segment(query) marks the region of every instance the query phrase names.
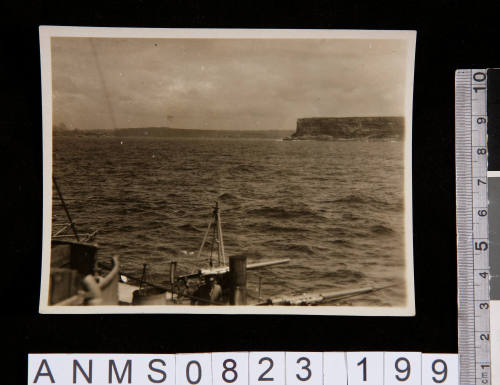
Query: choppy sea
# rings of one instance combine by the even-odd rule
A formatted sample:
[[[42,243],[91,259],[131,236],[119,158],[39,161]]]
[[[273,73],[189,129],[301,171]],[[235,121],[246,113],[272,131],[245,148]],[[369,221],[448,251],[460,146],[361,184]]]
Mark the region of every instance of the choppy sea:
[[[98,230],[99,258],[105,260],[112,255],[119,255],[123,273],[139,275],[145,262],[149,265],[150,278],[158,283],[168,282],[170,260],[178,260],[178,273],[190,273],[207,264],[209,248],[199,261],[197,254],[216,200],[219,200],[226,255],[245,254],[249,262],[290,258],[289,264],[248,272],[248,287],[256,289],[260,276],[263,297],[336,289],[345,289],[396,284],[390,288],[374,293],[338,301],[338,305],[396,306],[405,304],[404,241],[403,143],[386,141],[284,141],[275,139],[110,137],[82,136],[54,136],[54,173],[79,231]],[[53,222],[64,221],[63,212],[54,204]]]

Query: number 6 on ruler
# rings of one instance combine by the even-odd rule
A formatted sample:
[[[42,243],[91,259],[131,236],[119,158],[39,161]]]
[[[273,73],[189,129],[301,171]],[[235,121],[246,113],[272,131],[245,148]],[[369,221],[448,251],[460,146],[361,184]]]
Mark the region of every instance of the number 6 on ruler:
[[[384,352],[347,352],[347,362],[349,385],[384,385],[383,373]]]
[[[250,385],[285,385],[285,352],[249,352],[249,380]]]

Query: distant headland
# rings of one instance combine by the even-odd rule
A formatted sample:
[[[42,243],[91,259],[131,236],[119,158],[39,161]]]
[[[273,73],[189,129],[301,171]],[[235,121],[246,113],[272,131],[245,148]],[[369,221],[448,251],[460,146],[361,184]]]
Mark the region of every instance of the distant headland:
[[[302,118],[297,120],[296,132],[289,136],[283,139],[287,140],[328,140],[369,139],[402,140],[404,136],[404,130],[405,122],[404,117],[398,116],[387,116],[383,117],[324,117]]]
[[[283,136],[292,134],[291,130],[286,131],[280,130],[219,130],[183,129],[167,127],[138,127],[110,129],[80,130],[75,128],[69,129],[63,124],[53,126],[53,132],[55,136],[88,137],[116,137],[123,138],[127,137],[158,138],[188,138],[227,139],[282,139]]]

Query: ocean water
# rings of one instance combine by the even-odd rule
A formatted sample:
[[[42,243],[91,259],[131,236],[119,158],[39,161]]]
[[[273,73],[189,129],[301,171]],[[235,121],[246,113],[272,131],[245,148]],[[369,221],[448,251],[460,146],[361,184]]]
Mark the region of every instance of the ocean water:
[[[291,263],[248,272],[248,286],[253,291],[261,278],[263,297],[394,284],[391,288],[370,294],[338,301],[337,305],[396,306],[405,305],[404,244],[403,142],[382,141],[283,141],[274,139],[109,137],[83,136],[54,136],[54,174],[80,232],[98,229],[99,258],[104,260],[119,254],[123,272],[140,276],[144,262],[149,265],[149,278],[158,284],[168,282],[170,260],[178,260],[178,274],[189,273],[208,265],[209,248],[198,260],[197,253],[217,199],[219,200],[226,255],[244,254],[250,262],[290,257]],[[59,206],[54,205],[53,222],[63,222],[64,215]]]

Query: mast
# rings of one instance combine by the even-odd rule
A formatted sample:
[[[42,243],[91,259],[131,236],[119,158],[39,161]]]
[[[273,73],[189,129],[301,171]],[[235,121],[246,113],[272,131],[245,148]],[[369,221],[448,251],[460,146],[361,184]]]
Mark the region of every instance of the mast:
[[[60,200],[63,208],[70,223],[70,225],[76,238],[79,243],[80,239],[77,232],[76,227],[71,217],[68,209],[64,200],[61,192],[56,181],[55,177],[53,175],[53,182]]]
[[[204,247],[209,233],[213,225],[213,231],[211,247],[210,255],[209,264],[212,269],[213,265],[213,254],[214,244],[217,243],[217,249],[218,259],[217,261],[220,268],[221,265],[225,266],[226,264],[224,246],[221,223],[218,201],[217,200],[212,214],[212,216],[203,238],[200,248],[198,252],[198,258],[200,258],[202,251]]]
[[[221,258],[222,260],[222,265],[225,265],[226,263],[225,259],[224,246],[222,231],[220,216],[220,213],[218,205],[218,201],[217,200],[215,209],[217,226],[218,234],[218,242],[219,250],[218,248],[219,264],[220,267],[221,263]]]

